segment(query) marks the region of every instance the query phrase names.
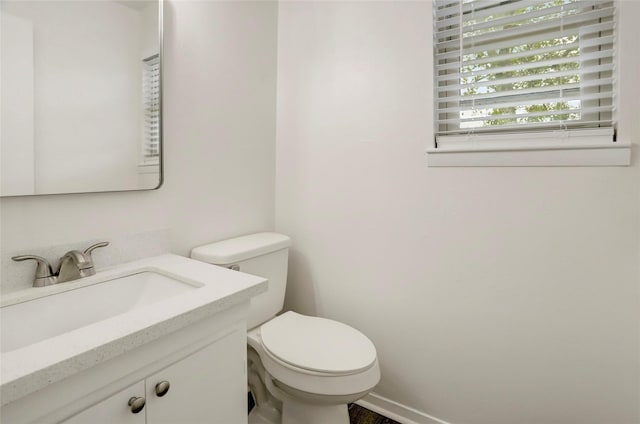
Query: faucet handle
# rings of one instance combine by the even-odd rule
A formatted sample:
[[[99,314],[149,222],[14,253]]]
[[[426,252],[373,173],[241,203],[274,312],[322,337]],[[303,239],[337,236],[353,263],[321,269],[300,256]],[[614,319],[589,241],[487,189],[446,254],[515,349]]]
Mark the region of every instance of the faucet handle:
[[[40,287],[55,284],[56,282],[56,277],[49,262],[45,258],[35,255],[21,255],[10,258],[15,261],[35,260],[37,264],[33,286],[36,287]]]
[[[92,255],[93,250],[97,249],[98,248],[105,247],[109,245],[109,242],[103,241],[105,242],[100,242],[93,245],[92,245],[86,249],[85,249],[83,253],[88,256],[88,258],[92,260],[91,253]]]

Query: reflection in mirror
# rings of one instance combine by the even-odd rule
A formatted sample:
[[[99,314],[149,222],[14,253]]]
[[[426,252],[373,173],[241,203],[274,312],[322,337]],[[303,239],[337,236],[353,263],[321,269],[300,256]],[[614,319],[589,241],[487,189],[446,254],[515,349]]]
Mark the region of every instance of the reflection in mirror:
[[[57,1],[4,0],[0,3],[1,31],[1,48],[0,196],[152,189],[159,187],[161,180],[161,95],[160,91],[161,41],[161,0],[109,0]]]

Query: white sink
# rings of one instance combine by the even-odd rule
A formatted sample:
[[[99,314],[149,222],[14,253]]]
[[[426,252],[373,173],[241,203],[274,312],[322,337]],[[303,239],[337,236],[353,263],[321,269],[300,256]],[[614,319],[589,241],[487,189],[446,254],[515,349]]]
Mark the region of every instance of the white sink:
[[[117,316],[198,288],[191,284],[154,271],[145,271],[106,280],[95,284],[80,287],[0,308],[1,342],[1,353],[8,352]]]

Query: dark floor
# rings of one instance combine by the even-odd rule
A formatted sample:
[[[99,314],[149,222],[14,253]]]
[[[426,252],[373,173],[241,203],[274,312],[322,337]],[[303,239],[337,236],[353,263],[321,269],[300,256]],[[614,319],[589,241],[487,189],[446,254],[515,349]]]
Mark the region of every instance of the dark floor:
[[[348,409],[349,407],[350,424],[401,424],[362,407],[356,404],[349,404]]]
[[[350,420],[350,424],[401,424],[396,421],[390,419],[353,403],[348,405],[348,408]],[[248,393],[248,410],[251,411],[255,404],[251,393]]]

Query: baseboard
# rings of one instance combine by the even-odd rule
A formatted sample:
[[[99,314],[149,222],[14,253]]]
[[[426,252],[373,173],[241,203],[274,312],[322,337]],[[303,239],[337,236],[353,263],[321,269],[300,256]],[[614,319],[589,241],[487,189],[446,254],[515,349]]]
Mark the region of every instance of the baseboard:
[[[359,404],[358,405],[385,416],[402,424],[452,424],[445,421],[421,412],[409,407],[376,394],[377,393],[370,393],[355,403]]]

